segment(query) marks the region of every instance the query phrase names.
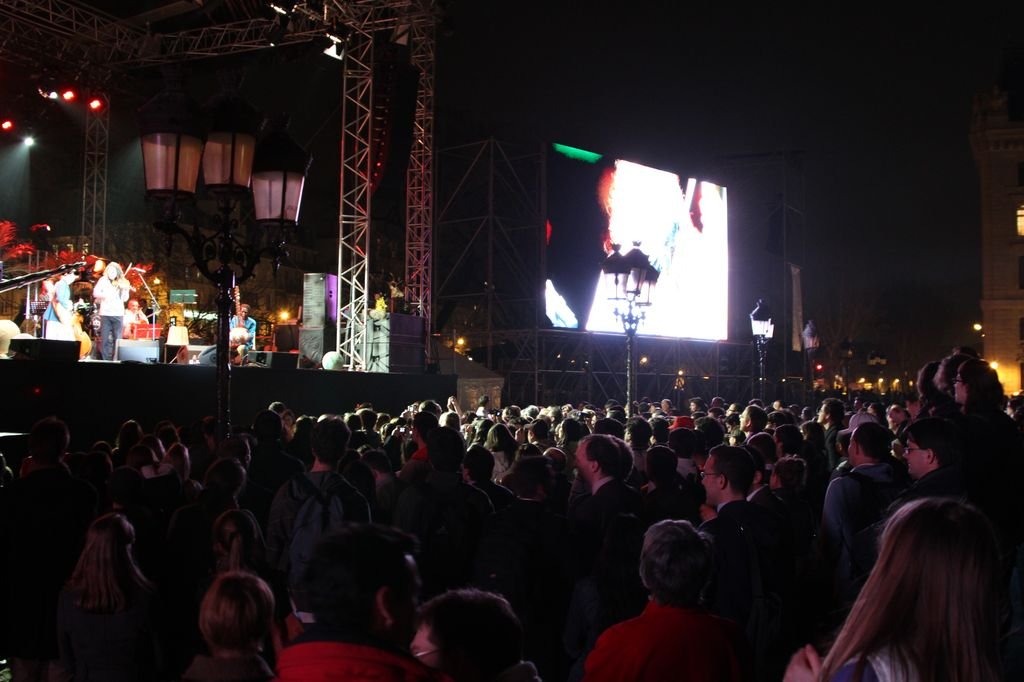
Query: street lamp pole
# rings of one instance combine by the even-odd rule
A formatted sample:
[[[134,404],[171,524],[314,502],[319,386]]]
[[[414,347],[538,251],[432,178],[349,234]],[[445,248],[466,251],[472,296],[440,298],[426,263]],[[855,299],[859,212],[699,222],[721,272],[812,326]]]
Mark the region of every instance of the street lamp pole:
[[[649,257],[641,251],[639,242],[634,242],[633,248],[624,255],[620,253],[620,245],[612,244],[612,251],[602,264],[602,273],[611,281],[614,294],[608,300],[625,305],[625,310],[615,307],[615,315],[619,318],[626,336],[626,411],[627,417],[633,416],[633,403],[636,388],[635,355],[635,337],[639,327],[645,316],[642,308],[650,305],[650,295],[660,273],[651,263]]]
[[[168,254],[177,235],[185,240],[197,270],[217,287],[217,399],[218,439],[230,435],[230,318],[234,288],[253,276],[256,265],[266,255],[271,257],[275,274],[286,253],[286,244],[296,224],[303,185],[310,158],[283,130],[283,125],[271,126],[257,145],[260,116],[239,97],[231,92],[213,99],[206,114],[185,94],[180,75],[174,70],[166,72],[166,89],[140,108],[139,118],[147,197],[162,203],[162,213],[154,227],[166,235]],[[201,164],[207,191],[215,197],[217,205],[212,235],[202,231],[195,219],[190,231],[179,225],[179,202],[188,202],[194,197]],[[252,194],[256,223],[262,229],[245,241],[240,238],[236,209],[240,201]],[[213,122],[207,134],[206,117]]]
[[[774,330],[771,313],[764,299],[758,299],[755,309],[750,313],[751,327],[757,348],[759,364],[759,398],[764,402],[765,396],[767,343],[772,338]]]

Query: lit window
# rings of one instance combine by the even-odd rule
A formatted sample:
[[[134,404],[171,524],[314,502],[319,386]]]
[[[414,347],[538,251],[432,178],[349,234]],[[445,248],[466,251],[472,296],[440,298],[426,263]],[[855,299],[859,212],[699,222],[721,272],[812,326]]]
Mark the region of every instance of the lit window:
[[[1018,236],[1024,236],[1024,205],[1018,205],[1016,212],[1016,220],[1017,230]]]

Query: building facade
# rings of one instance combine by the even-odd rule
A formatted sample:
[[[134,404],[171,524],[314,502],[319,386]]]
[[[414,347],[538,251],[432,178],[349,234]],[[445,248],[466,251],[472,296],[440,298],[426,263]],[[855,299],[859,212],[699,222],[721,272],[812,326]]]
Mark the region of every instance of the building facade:
[[[1006,392],[1012,394],[1021,390],[1024,376],[1024,102],[1018,103],[1015,96],[1002,88],[976,98],[971,133],[972,149],[979,174],[981,206],[982,301],[985,358],[995,365]]]

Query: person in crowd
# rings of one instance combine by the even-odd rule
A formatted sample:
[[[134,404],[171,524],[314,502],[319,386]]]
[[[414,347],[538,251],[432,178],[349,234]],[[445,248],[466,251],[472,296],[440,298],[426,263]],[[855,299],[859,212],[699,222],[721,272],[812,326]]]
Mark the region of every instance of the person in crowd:
[[[1024,446],[1012,419],[1003,412],[1004,392],[996,371],[985,362],[976,358],[968,358],[962,362],[952,380],[955,401],[961,411],[958,417],[964,429],[968,450],[962,462],[969,500],[989,516],[1002,543],[1005,565],[1008,577],[1015,547],[1024,540],[1024,513],[1016,486],[1024,475]]]
[[[126,464],[128,451],[140,442],[145,434],[140,424],[136,420],[130,419],[123,422],[120,427],[115,442],[115,447],[111,456],[112,464],[114,468],[121,466]]]
[[[307,470],[312,467],[313,461],[313,457],[310,443],[314,426],[316,421],[312,416],[306,415],[302,415],[296,419],[293,430],[293,434],[292,438],[285,447],[286,452],[291,456],[301,462]]]
[[[844,427],[844,413],[845,409],[842,401],[835,398],[828,398],[822,404],[818,417],[818,422],[825,428],[824,441],[824,446],[829,472],[833,471],[839,463],[840,457],[835,444],[839,433]]]
[[[847,474],[835,477],[830,483],[825,496],[822,520],[822,541],[825,558],[833,572],[837,596],[842,600],[852,599],[870,567],[874,533],[869,535],[862,534],[883,517],[886,509],[904,489],[888,461],[890,455],[891,435],[887,429],[869,418],[853,430],[848,451],[850,470]]]
[[[414,635],[419,578],[415,558],[416,541],[411,536],[386,527],[364,524],[345,524],[341,529],[324,536],[317,545],[304,578],[304,590],[308,593],[314,621],[280,653],[277,671],[280,682],[371,680],[401,680],[405,682],[443,682],[446,677],[406,652]]]
[[[266,531],[268,564],[286,577],[297,609],[303,614],[308,613],[303,609],[307,596],[298,592],[302,582],[301,577],[319,535],[343,522],[371,522],[369,503],[339,471],[346,456],[350,432],[341,417],[331,415],[322,417],[315,425],[311,441],[315,463],[309,472],[295,475],[277,491],[272,503]]]
[[[763,432],[768,424],[768,419],[767,414],[763,408],[755,404],[751,404],[744,409],[740,416],[740,429],[743,433],[745,437],[745,441],[755,434]]]
[[[370,468],[374,481],[377,506],[379,517],[374,517],[375,522],[390,524],[392,520],[398,497],[404,488],[391,466],[391,461],[382,449],[373,449],[367,451],[361,456],[361,460]]]
[[[489,430],[483,446],[493,454],[495,463],[492,478],[499,483],[506,473],[510,470],[515,459],[515,454],[518,447],[518,443],[507,425],[503,424],[497,424]]]
[[[528,442],[537,446],[542,452],[550,447],[554,447],[555,443],[551,436],[551,423],[545,418],[541,417],[532,422],[528,428]]]
[[[695,523],[699,522],[699,508],[704,499],[694,494],[691,484],[680,476],[677,469],[679,459],[670,448],[656,445],[647,450],[645,468],[649,481],[642,487],[643,517],[647,526],[665,519],[685,519]]]
[[[852,680],[947,680],[951,682],[995,681],[1003,679],[999,652],[1001,572],[999,543],[987,518],[971,505],[949,498],[925,498],[905,504],[890,517],[882,534],[879,558],[824,660],[810,644],[795,653],[786,672],[785,682],[846,682]]]
[[[20,477],[0,489],[0,589],[3,595],[0,619],[3,629],[2,638],[15,680],[60,679],[63,668],[59,661],[56,621],[58,598],[73,570],[86,537],[86,532],[97,510],[97,493],[89,484],[73,477],[61,463],[71,437],[66,424],[54,417],[47,417],[34,424],[28,438],[28,457],[23,463]]]
[[[485,493],[463,481],[460,470],[465,454],[465,446],[459,433],[446,427],[437,427],[431,434],[428,441],[428,457],[432,468],[425,480],[406,489],[398,499],[394,520],[397,527],[416,536],[422,545],[420,568],[424,583],[424,594],[433,596],[447,589],[467,585],[472,575],[473,564],[486,520],[493,512],[493,506]]]
[[[515,498],[514,493],[506,486],[495,483],[492,479],[495,461],[494,455],[483,446],[473,445],[468,448],[462,466],[462,473],[463,481],[481,490],[488,496],[495,511],[499,511],[510,505]]]
[[[696,681],[714,680],[724,682],[749,679],[749,668],[745,666],[742,637],[734,623],[707,613],[701,606],[701,597],[712,575],[713,555],[710,538],[694,529],[689,522],[666,520],[652,526],[645,535],[640,562],[641,578],[651,597],[642,614],[637,617],[610,627],[600,637],[585,663],[585,680],[592,682],[631,680],[636,682],[669,680]]]
[[[263,682],[274,678],[274,672],[260,654],[271,634],[275,605],[275,598],[269,586],[255,574],[244,571],[228,571],[219,574],[205,593],[200,606],[199,628],[209,654],[197,654],[182,677],[183,682]]]
[[[645,454],[651,445],[652,437],[652,430],[649,423],[641,417],[633,417],[626,424],[624,440],[630,448],[632,455],[632,472],[631,483],[638,487],[647,481]]]
[[[785,520],[766,508],[752,503],[747,500],[755,475],[755,463],[749,452],[743,448],[722,445],[712,449],[701,475],[707,496],[707,507],[701,512],[705,519],[699,529],[713,537],[715,560],[710,594],[711,611],[744,626],[748,623],[754,597],[752,593],[752,571],[758,570],[764,594],[786,595],[793,564],[792,551],[787,542],[788,534],[784,528]]]
[[[638,570],[645,526],[637,516],[630,514],[620,514],[612,522],[606,534],[592,573],[579,579],[573,589],[562,640],[564,650],[574,662],[568,678],[569,682],[578,682],[583,679],[585,661],[600,635],[610,626],[635,617],[641,614],[648,600],[648,593],[640,579]]]
[[[753,435],[746,441],[744,447],[750,454],[755,466],[754,479],[747,497],[748,501],[761,506],[781,517],[786,518],[786,506],[775,496],[770,487],[770,476],[777,457],[777,446],[772,436],[764,432]]]
[[[571,583],[571,567],[566,547],[566,520],[552,512],[546,503],[554,488],[554,474],[550,461],[542,456],[517,460],[506,478],[515,495],[513,501],[489,518],[474,564],[473,586],[500,594],[509,601],[525,630],[525,652],[541,671],[543,677],[558,676],[560,657],[559,641]]]
[[[134,530],[124,515],[109,513],[97,518],[89,528],[85,544],[74,571],[60,598],[57,611],[57,634],[61,663],[75,681],[131,682],[160,679],[161,653],[158,633],[161,626],[154,587],[142,573],[133,557]]]
[[[415,447],[414,451],[405,461],[400,470],[399,477],[405,484],[410,485],[423,481],[431,471],[427,443],[431,433],[439,427],[438,418],[430,411],[420,411],[415,414],[412,420],[411,432],[406,430],[407,426],[401,425],[394,431],[399,434],[398,443],[406,442],[405,436],[409,436]]]
[[[590,571],[610,522],[620,513],[642,515],[642,500],[640,494],[624,482],[624,452],[631,463],[631,453],[628,447],[621,439],[605,434],[596,433],[582,438],[577,449],[579,480],[590,492],[570,500],[568,514],[571,532],[578,549],[577,556],[580,562],[580,570],[584,575]]]
[[[927,417],[915,421],[906,428],[907,445],[904,451],[904,456],[913,485],[899,497],[900,503],[924,497],[948,497],[961,498],[966,496],[966,487],[962,467],[965,439],[962,430],[952,421],[936,417]]]
[[[423,605],[419,618],[419,624],[411,646],[411,653],[422,662],[445,673],[454,682],[541,682],[537,670],[531,662],[523,660],[523,628],[508,602],[499,595],[474,589],[461,589],[447,592],[432,599]]]
[[[305,472],[305,468],[301,461],[291,456],[284,449],[283,440],[283,425],[280,415],[271,410],[263,410],[254,418],[253,429],[258,443],[252,452],[252,461],[248,468],[249,478],[263,488],[274,493],[285,483],[297,474]]]

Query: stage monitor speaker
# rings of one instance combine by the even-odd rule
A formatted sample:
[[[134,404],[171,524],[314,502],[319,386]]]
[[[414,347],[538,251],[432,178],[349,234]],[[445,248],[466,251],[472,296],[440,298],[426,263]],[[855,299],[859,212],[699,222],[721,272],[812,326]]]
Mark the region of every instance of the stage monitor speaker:
[[[79,360],[80,352],[80,341],[57,340],[37,338],[11,338],[9,348],[9,354],[16,359],[28,359],[63,362],[74,362]]]
[[[271,367],[275,369],[297,369],[299,357],[298,353],[260,351],[250,350],[248,353],[248,359],[250,366],[257,365],[265,367]]]
[[[326,273],[304,273],[302,323],[304,327],[310,328],[331,327],[336,325],[338,320],[338,280],[337,275]]]
[[[304,327],[299,330],[299,354],[316,363],[320,363],[325,353],[335,348],[336,340],[336,330],[332,327],[322,327],[308,328]]]
[[[424,319],[418,316],[394,313],[382,320],[373,320],[368,330],[370,352],[366,369],[370,372],[386,372],[423,374],[425,367],[425,354]]]
[[[279,352],[290,352],[299,349],[299,327],[295,324],[279,324],[275,325],[274,336],[274,343],[275,349]]]
[[[155,363],[160,362],[160,339],[141,339],[135,340],[119,339],[115,347],[114,359],[122,362]]]

